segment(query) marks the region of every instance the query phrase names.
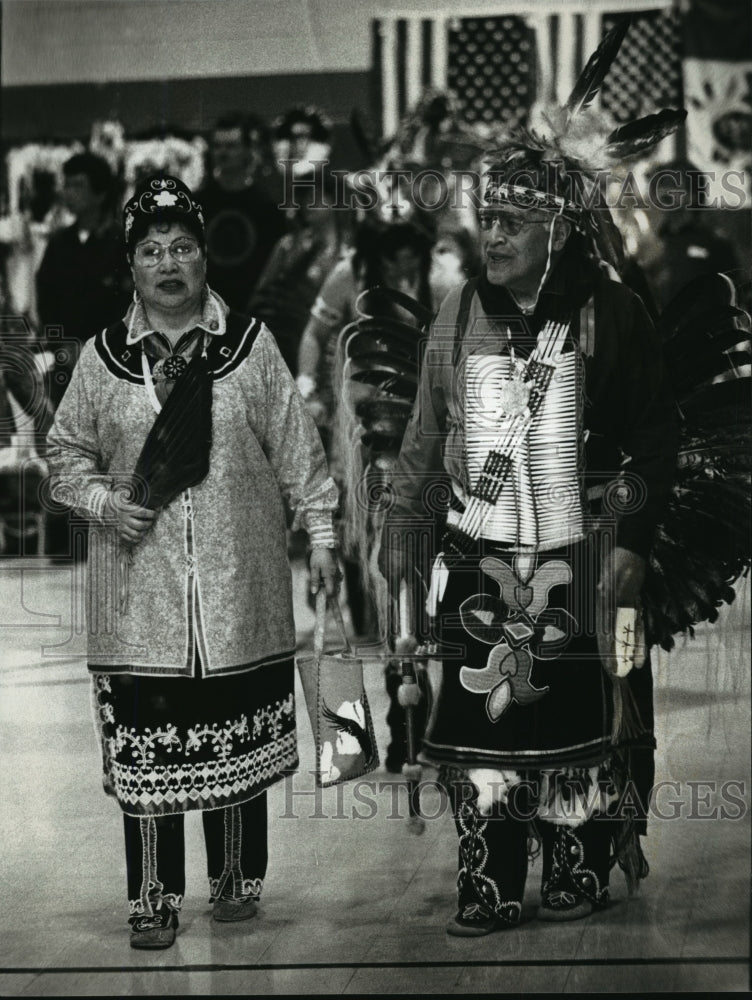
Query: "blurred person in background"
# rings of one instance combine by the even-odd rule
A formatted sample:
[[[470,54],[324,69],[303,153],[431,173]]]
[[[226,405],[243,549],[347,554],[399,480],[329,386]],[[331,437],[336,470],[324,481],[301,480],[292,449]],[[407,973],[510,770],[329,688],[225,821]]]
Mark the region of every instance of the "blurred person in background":
[[[282,354],[292,373],[297,374],[299,344],[312,307],[323,281],[340,258],[350,238],[350,214],[339,205],[334,210],[336,195],[329,169],[330,139],[331,129],[323,113],[312,107],[297,105],[289,109],[273,123],[273,148],[283,188],[284,209],[289,231],[277,244],[252,301],[252,313],[265,320],[277,339]]]
[[[408,221],[392,223],[367,220],[356,229],[354,249],[333,268],[327,277],[314,304],[299,346],[297,384],[322,436],[333,476],[341,487],[343,482],[342,453],[336,439],[334,423],[339,399],[337,346],[340,333],[356,316],[356,302],[361,292],[380,284],[401,291],[425,304],[433,301],[429,279],[435,235],[427,222]],[[362,583],[363,570],[358,561],[345,553],[344,561],[348,603],[354,630],[358,635],[371,635],[376,624],[375,610]]]
[[[702,175],[688,160],[675,160],[660,165],[653,173],[657,199],[665,206],[660,212],[653,206],[656,221],[653,238],[646,240],[642,247],[641,257],[646,277],[653,291],[659,311],[663,309],[679,292],[701,276],[713,273],[724,273],[738,286],[749,276],[743,275],[739,256],[732,242],[717,231],[712,220],[710,208],[704,202],[700,182]]]
[[[430,308],[434,297],[430,282],[432,251],[436,237],[429,219],[389,222],[368,219],[357,226],[354,239],[354,247],[329,273],[311,310],[310,317],[302,336],[298,356],[298,385],[316,420],[326,445],[331,436],[331,423],[337,401],[332,390],[336,382],[335,364],[337,341],[343,328],[355,318],[357,297],[366,289],[383,285],[409,295]]]
[[[297,376],[300,342],[310,318],[311,310],[323,283],[352,243],[352,213],[334,205],[335,194],[330,181],[323,172],[318,178],[308,175],[313,182],[291,187],[291,198],[285,201],[289,230],[278,242],[259,281],[251,302],[250,312],[268,325],[292,374]]]
[[[233,309],[243,312],[247,311],[253,293],[275,245],[287,228],[286,219],[274,192],[282,192],[269,165],[269,132],[261,119],[237,114],[218,119],[214,127],[210,142],[211,175],[199,194],[205,215],[208,260],[207,271],[209,285]]]
[[[120,317],[127,307],[132,291],[132,285],[123,246],[122,232],[114,214],[115,179],[107,161],[95,154],[85,152],[72,156],[64,165],[63,202],[75,219],[73,224],[52,234],[36,276],[37,311],[43,338],[46,326],[61,327],[64,340],[78,341],[79,350],[68,348],[68,357],[57,374],[71,374],[82,344]],[[54,405],[58,404],[68,379],[51,379],[50,394]]]
[[[337,482],[341,495],[340,518],[347,521],[347,507],[357,506],[347,489],[353,492],[353,447],[364,453],[355,461],[358,468],[368,465],[365,446],[349,437],[347,411],[342,388],[344,353],[339,344],[341,331],[358,316],[357,301],[363,291],[381,286],[404,293],[430,309],[436,309],[445,289],[431,287],[432,253],[436,240],[431,218],[415,211],[414,206],[404,206],[404,214],[390,222],[390,215],[374,211],[356,226],[353,249],[332,270],[323,284],[300,343],[297,383],[318,426],[327,450],[331,473]],[[355,634],[371,641],[381,639],[378,606],[369,577],[370,572],[355,537],[344,541],[342,553],[348,606]],[[386,756],[386,770],[399,774],[405,759],[404,712],[396,702],[400,676],[391,660],[386,670],[385,682],[390,701],[387,719],[391,737]],[[454,247],[447,236],[446,247],[448,254]]]
[[[294,105],[274,122],[274,146],[278,164],[285,181],[285,191],[289,190],[289,183],[309,178],[324,171],[328,163],[331,151],[331,126],[325,114],[320,110],[312,106]]]

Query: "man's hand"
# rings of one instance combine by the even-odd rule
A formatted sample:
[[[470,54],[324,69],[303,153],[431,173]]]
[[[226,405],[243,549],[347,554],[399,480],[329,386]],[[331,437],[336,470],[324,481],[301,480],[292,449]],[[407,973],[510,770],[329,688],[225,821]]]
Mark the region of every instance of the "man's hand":
[[[310,583],[311,593],[317,593],[323,583],[327,596],[336,596],[339,590],[342,574],[339,568],[335,549],[317,547],[312,549],[310,560]]]
[[[106,500],[104,512],[105,519],[112,519],[116,521],[120,540],[134,546],[139,543],[152,526],[157,512],[131,503],[118,497],[111,493]]]
[[[603,596],[613,593],[613,607],[634,607],[638,606],[640,594],[645,579],[646,569],[646,559],[627,549],[618,546],[613,549],[610,559],[605,562],[598,588]]]

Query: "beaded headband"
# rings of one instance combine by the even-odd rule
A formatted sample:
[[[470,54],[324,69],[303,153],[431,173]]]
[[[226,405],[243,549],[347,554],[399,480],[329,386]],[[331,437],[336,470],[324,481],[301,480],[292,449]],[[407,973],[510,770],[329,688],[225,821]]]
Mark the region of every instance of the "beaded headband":
[[[125,238],[128,243],[135,220],[142,217],[149,223],[165,220],[186,221],[203,234],[204,228],[204,220],[201,206],[188,188],[180,179],[165,175],[160,175],[146,179],[126,204],[123,210]]]

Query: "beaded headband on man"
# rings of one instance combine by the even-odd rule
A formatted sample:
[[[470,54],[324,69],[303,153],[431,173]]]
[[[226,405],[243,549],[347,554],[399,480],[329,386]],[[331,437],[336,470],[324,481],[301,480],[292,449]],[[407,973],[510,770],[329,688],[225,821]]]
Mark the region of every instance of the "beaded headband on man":
[[[584,231],[583,207],[562,193],[562,179],[556,164],[522,162],[517,148],[509,157],[510,162],[496,162],[488,169],[483,201],[485,207],[508,205],[523,209],[535,209],[559,215],[568,220],[579,231]]]
[[[582,208],[562,197],[519,185],[512,185],[504,183],[496,185],[489,184],[484,195],[484,207],[495,207],[501,205],[510,205],[525,209],[536,209],[560,215],[569,221],[578,229],[582,229]]]
[[[124,228],[126,243],[130,245],[134,223],[138,220],[148,225],[162,221],[176,221],[183,222],[198,235],[204,236],[204,220],[201,206],[187,186],[178,178],[167,175],[158,175],[147,178],[136,190],[123,208]]]

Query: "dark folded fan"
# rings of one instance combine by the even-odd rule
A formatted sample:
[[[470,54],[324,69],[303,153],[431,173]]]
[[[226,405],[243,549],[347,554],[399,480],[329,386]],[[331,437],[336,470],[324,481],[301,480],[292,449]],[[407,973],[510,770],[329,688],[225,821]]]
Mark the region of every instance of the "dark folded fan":
[[[134,471],[134,482],[137,493],[137,502],[153,510],[166,506],[184,490],[199,484],[208,475],[212,440],[212,381],[206,358],[196,355],[176,382],[145,440]]]

